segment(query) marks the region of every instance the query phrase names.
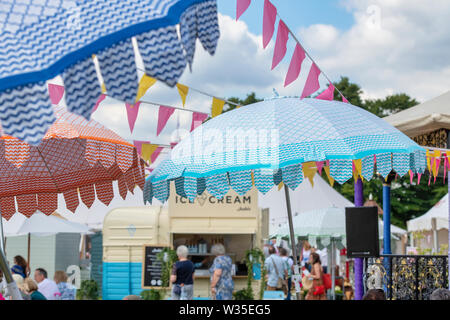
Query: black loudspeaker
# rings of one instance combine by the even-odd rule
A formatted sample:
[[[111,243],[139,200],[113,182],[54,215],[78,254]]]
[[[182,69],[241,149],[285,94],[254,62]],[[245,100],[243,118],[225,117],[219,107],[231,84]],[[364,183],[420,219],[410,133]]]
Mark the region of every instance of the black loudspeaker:
[[[379,248],[378,215],[378,211],[377,207],[352,207],[350,208],[346,208],[346,231],[347,253],[347,257],[352,258],[379,257]]]

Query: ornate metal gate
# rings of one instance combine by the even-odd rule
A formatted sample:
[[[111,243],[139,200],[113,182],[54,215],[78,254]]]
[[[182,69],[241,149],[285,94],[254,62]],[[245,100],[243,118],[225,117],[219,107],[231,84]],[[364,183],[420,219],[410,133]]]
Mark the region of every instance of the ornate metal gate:
[[[386,297],[391,300],[429,300],[431,294],[435,289],[442,288],[448,288],[448,256],[422,255],[383,255],[378,258],[370,258],[365,260],[365,289],[382,289],[386,292]]]

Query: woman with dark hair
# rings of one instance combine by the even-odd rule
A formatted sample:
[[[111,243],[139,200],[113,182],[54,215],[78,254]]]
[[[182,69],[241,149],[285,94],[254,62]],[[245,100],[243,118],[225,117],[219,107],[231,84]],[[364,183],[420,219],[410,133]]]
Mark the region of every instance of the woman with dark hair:
[[[306,300],[326,300],[326,292],[325,287],[323,281],[323,270],[322,268],[319,254],[315,252],[310,254],[309,260],[311,267],[311,272],[308,278],[313,281],[313,285],[306,295]]]
[[[24,278],[26,278],[29,272],[29,270],[28,265],[26,261],[22,256],[18,255],[13,258],[14,264],[11,270],[13,274],[18,274],[22,276]]]

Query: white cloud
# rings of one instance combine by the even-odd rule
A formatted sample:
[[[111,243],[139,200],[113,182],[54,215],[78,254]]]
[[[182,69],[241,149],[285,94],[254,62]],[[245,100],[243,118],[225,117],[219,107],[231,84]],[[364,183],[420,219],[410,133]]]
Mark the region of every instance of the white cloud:
[[[404,92],[422,101],[432,98],[450,89],[450,64],[447,57],[450,50],[449,32],[450,24],[450,2],[446,0],[434,0],[432,6],[429,1],[413,0],[349,0],[341,3],[353,14],[355,22],[351,28],[344,31],[330,25],[316,24],[298,31],[299,39],[321,68],[334,81],[344,74],[363,88],[365,98],[377,98],[400,92]],[[288,51],[284,60],[275,70],[270,70],[273,51],[274,38],[267,49],[263,50],[261,36],[251,33],[244,21],[236,22],[233,18],[219,14],[221,35],[216,54],[210,57],[198,41],[192,74],[187,68],[180,82],[220,97],[243,96],[253,91],[260,97],[272,96],[272,88],[276,88],[281,95],[300,95],[311,63],[306,59],[299,79],[287,88],[283,88],[284,80],[294,45],[292,38],[288,44]],[[191,124],[191,112],[175,112],[161,136],[156,137],[157,107],[143,104],[132,135],[128,128],[125,107],[110,100],[102,104],[94,117],[125,138],[131,140],[149,140],[155,143],[169,144],[179,116],[181,128],[189,129]],[[145,100],[173,106],[182,106],[176,89],[169,88],[158,82],[145,96]],[[210,113],[211,98],[192,91],[187,96],[186,108]],[[325,84],[323,77],[320,81]]]
[[[299,30],[300,37],[318,63],[335,80],[341,75],[346,75],[363,87],[365,97],[383,97],[389,93],[404,92],[422,101],[432,98],[450,89],[450,63],[447,56],[450,51],[450,19],[450,1],[440,0],[431,2],[416,0],[349,0],[341,3],[354,15],[355,23],[349,30],[341,31],[330,25],[315,25]]]

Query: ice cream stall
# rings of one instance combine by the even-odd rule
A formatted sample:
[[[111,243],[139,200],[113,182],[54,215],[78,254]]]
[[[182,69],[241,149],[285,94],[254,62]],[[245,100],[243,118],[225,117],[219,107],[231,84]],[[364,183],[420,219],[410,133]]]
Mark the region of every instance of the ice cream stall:
[[[194,298],[210,298],[210,276],[209,269],[214,258],[210,251],[212,246],[217,243],[223,244],[227,253],[233,261],[233,278],[236,290],[244,289],[247,285],[247,268],[244,260],[246,251],[253,248],[262,248],[263,242],[268,236],[268,210],[261,210],[258,206],[258,191],[254,189],[241,197],[232,190],[220,201],[206,192],[192,201],[179,196],[172,190],[167,207],[152,206],[133,208],[123,208],[112,210],[105,218],[103,229],[103,299],[120,299],[129,294],[138,294],[148,286],[143,284],[147,265],[143,262],[147,257],[145,248],[166,246],[175,249],[180,245],[186,245],[189,249],[189,257],[196,265],[194,288]],[[256,280],[253,289],[256,297],[259,290],[260,281]]]

